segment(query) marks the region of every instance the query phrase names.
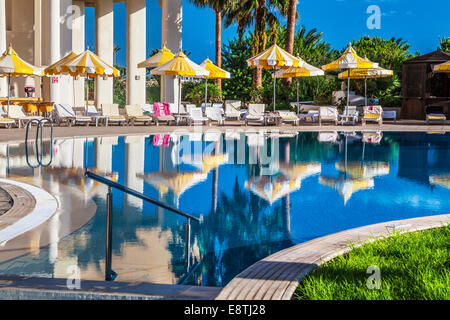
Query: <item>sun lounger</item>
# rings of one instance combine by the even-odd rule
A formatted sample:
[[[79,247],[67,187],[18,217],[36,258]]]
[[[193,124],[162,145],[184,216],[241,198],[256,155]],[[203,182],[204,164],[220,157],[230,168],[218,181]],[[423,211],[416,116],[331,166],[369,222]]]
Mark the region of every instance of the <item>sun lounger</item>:
[[[363,106],[363,111],[362,124],[365,125],[367,121],[372,121],[376,122],[380,125],[381,125],[383,121],[382,117],[383,113],[383,110],[381,106],[365,106],[364,108]]]
[[[12,119],[16,122],[18,127],[21,128],[22,126],[26,126],[28,122],[34,119],[40,120],[44,118],[40,116],[26,116],[24,112],[22,111],[22,107],[19,105],[10,105],[9,108],[9,114],[6,118]],[[7,106],[3,106],[4,108],[4,112],[7,112]]]
[[[190,110],[194,108],[196,108],[198,107],[194,104],[186,104],[185,109],[187,114],[188,113],[189,115]]]
[[[228,120],[234,119],[239,120],[241,119],[241,115],[242,113],[237,106],[238,104],[236,103],[232,103],[226,102],[225,105],[225,118]],[[239,106],[240,106],[240,100],[239,102]]]
[[[136,122],[141,122],[145,125],[146,124],[150,125],[151,121],[152,121],[152,117],[144,114],[142,109],[141,106],[137,105],[126,105],[125,108],[125,114],[128,121],[128,124],[135,125]]]
[[[319,132],[318,134],[318,138],[317,138],[319,142],[336,143],[338,138],[338,133],[335,131],[331,132]]]
[[[178,115],[183,115],[187,114],[186,110],[183,104],[180,104],[179,108],[178,105],[179,104],[172,103],[164,103],[166,106],[166,104],[169,106],[170,114],[174,116],[180,114]]]
[[[118,124],[119,125],[123,125],[126,123],[126,119],[124,116],[120,115],[119,111],[118,104],[102,104],[101,107],[102,111],[102,115],[107,117],[107,123],[109,123],[113,122]]]
[[[296,126],[300,125],[299,124],[299,118],[294,112],[290,111],[285,111],[283,110],[278,112],[281,118],[281,123],[291,123]]]
[[[212,124],[211,123],[209,118],[203,116],[203,113],[201,108],[191,108],[189,112],[188,124],[191,126],[192,124],[199,123],[203,124],[204,123],[208,125]]]
[[[92,122],[92,118],[88,116],[77,116],[71,105],[65,104],[55,104],[54,113],[54,118],[56,123],[60,126],[63,122],[67,123],[67,126],[71,127],[72,125],[81,124],[88,126]]]
[[[145,116],[146,115],[152,116],[154,113],[154,109],[153,104],[143,104],[141,107]]]
[[[338,123],[338,111],[336,107],[330,106],[321,106],[319,109],[319,124],[321,127],[322,122],[334,122],[336,126]]]
[[[245,125],[247,126],[249,122],[258,123],[264,123],[264,118],[265,104],[249,104],[248,108],[248,112],[245,118]]]
[[[383,120],[393,120],[395,124],[396,123],[397,115],[396,111],[395,110],[392,110],[388,111],[384,111],[382,116]]]
[[[442,106],[427,106],[426,109],[426,121],[428,125],[430,122],[431,121],[442,121],[443,124],[447,123],[446,122],[446,117],[444,113],[443,108]]]
[[[170,111],[169,106],[159,102],[155,102],[153,106],[154,110],[153,119],[155,122],[157,126],[158,126],[160,122],[165,122],[169,125],[171,124],[170,123],[175,121],[175,117],[171,115]]]
[[[206,117],[211,121],[217,122],[219,125],[223,125],[224,123],[224,118],[220,109],[216,107],[209,107],[211,108],[206,108]]]

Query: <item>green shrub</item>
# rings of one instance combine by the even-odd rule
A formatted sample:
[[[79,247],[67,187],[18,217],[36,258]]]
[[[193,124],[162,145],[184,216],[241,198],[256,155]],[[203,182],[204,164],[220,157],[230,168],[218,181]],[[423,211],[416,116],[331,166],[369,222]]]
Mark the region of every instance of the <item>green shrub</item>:
[[[186,92],[185,99],[197,105],[199,105],[205,101],[205,83],[200,83],[193,86],[190,92]],[[222,96],[222,92],[217,85],[208,82],[208,86],[207,90],[208,94],[208,103],[223,102]]]

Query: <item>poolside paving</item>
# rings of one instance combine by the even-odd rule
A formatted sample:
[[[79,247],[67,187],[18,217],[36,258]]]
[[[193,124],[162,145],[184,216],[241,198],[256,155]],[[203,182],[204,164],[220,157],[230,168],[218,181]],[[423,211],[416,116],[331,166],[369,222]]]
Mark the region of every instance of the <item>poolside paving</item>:
[[[423,230],[442,226],[450,222],[450,215],[438,215],[433,216],[386,222],[347,230],[312,240],[278,252],[252,265],[235,277],[217,296],[216,300],[291,300],[300,280],[308,273],[318,266],[330,260],[351,250],[351,244],[358,247],[365,242],[386,236],[392,235],[394,230],[400,232],[409,232]]]
[[[314,131],[411,131],[441,133],[450,132],[450,121],[446,125],[438,124],[427,125],[425,121],[415,120],[399,120],[395,123],[391,122],[386,122],[381,125],[373,124],[350,126],[339,126],[324,124],[321,127],[314,123],[303,123],[299,126],[286,125],[280,126],[269,126],[253,125],[245,126],[242,122],[230,121],[223,126],[211,125],[213,126],[188,126],[184,125],[178,126],[170,125],[172,126],[163,125],[157,126],[153,125],[149,126],[138,125],[134,126],[120,126],[112,125],[107,127],[83,126],[62,127],[55,126],[53,134],[57,138],[70,137],[89,137],[127,135],[146,134],[169,133],[180,131],[186,131],[190,132],[198,130],[204,131],[211,130],[218,130],[223,132],[232,130],[247,131],[263,130],[264,131],[297,131],[301,132]],[[25,137],[25,129],[12,128],[14,129],[1,129],[3,134],[0,137],[0,142],[23,142]],[[44,128],[43,136],[47,140],[50,136],[50,132],[49,128]],[[35,126],[30,131],[30,136],[33,140],[35,136]]]

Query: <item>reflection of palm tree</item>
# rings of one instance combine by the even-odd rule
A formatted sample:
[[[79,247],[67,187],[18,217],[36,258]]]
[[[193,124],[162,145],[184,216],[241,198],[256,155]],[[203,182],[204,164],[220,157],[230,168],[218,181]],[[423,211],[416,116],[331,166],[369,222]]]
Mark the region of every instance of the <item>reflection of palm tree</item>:
[[[198,241],[200,250],[203,254],[200,266],[196,272],[196,279],[203,279],[203,285],[222,286],[238,273],[251,264],[272,253],[293,244],[291,240],[283,233],[283,220],[281,206],[276,206],[269,215],[264,215],[269,204],[258,197],[244,191],[236,180],[231,197],[222,192],[216,213],[211,212],[198,227],[193,226],[193,230],[198,228]]]

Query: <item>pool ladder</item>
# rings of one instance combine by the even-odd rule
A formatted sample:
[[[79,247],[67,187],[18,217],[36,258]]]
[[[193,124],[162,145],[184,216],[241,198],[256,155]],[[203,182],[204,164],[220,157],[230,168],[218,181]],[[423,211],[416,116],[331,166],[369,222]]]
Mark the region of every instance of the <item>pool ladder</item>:
[[[197,217],[184,212],[176,208],[141,193],[91,172],[87,170],[85,176],[103,184],[107,185],[108,189],[106,200],[106,241],[105,252],[106,256],[105,263],[105,281],[111,281],[115,279],[118,274],[112,270],[112,223],[113,201],[112,188],[116,189],[145,201],[149,202],[162,208],[187,218],[186,225],[186,241],[185,248],[186,266],[188,270],[188,274],[182,279],[183,283],[190,276],[197,266],[195,264],[191,270],[190,265],[190,260],[189,253],[191,233],[190,220],[200,222],[200,218]]]
[[[26,128],[25,143],[25,147],[26,159],[28,166],[34,169],[41,167],[48,167],[51,163],[53,154],[52,150],[53,140],[53,124],[50,118],[44,118],[42,119],[31,119],[27,124]],[[35,139],[36,157],[37,165],[32,165],[29,160],[28,144],[29,132],[30,127],[33,123],[37,123],[36,135]],[[50,125],[50,148],[49,152],[50,158],[48,162],[44,164],[43,161],[43,129],[46,122]]]

